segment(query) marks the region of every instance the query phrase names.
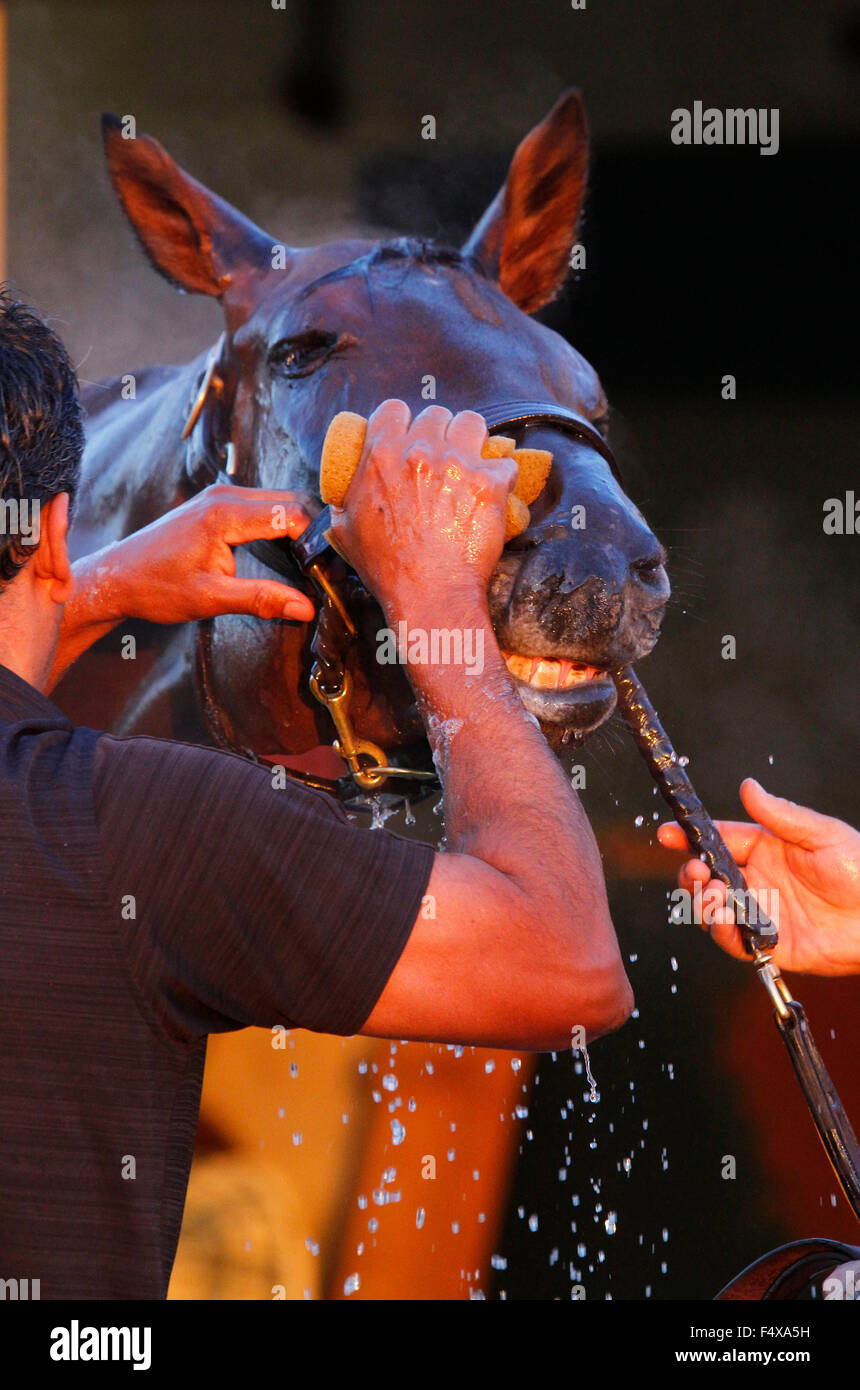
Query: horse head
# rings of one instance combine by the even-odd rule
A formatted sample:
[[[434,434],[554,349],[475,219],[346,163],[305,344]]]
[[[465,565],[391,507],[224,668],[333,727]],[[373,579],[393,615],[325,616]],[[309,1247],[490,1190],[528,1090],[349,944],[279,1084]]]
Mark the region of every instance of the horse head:
[[[124,209],[153,266],[179,289],[220,299],[226,322],[219,363],[219,426],[235,447],[235,481],[255,487],[297,489],[318,507],[320,450],[329,421],[342,409],[368,415],[385,398],[400,397],[417,413],[432,399],[455,411],[524,400],[572,410],[606,437],[608,405],[596,371],[562,337],[529,316],[556,296],[567,276],[586,187],[588,131],[579,95],[570,91],[517,148],[505,183],[462,248],[403,238],[387,241],[347,240],[310,248],[287,248],[181,170],[157,142],[145,135],[126,140],[118,122],[105,117],[104,136],[109,171]],[[642,658],[655,644],[669,591],[664,552],[593,439],[538,421],[518,428],[516,441],[552,451],[552,469],[525,531],[505,547],[488,595],[494,630],[525,705],[555,742],[566,729],[581,738],[609,717],[616,698],[610,669]],[[211,650],[211,684],[228,728],[257,753],[300,753],[332,738],[326,717],[307,693],[309,627],[236,616],[215,620]],[[381,614],[366,614],[350,659],[355,693],[351,717],[358,733],[389,750],[415,742],[424,732],[403,670],[375,660]],[[255,573],[256,559],[243,554],[242,572]]]

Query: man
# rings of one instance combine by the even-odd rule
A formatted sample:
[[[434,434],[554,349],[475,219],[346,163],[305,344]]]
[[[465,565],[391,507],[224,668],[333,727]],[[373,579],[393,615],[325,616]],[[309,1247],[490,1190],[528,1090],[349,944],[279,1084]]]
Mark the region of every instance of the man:
[[[335,803],[298,785],[276,790],[268,773],[231,754],[145,738],[123,740],[72,727],[42,693],[80,651],[126,616],[172,623],[234,610],[306,621],[312,614],[306,598],[272,581],[258,584],[236,578],[230,545],[273,534],[274,507],[286,505],[291,537],[308,523],[290,494],[216,487],[127,540],[70,569],[66,533],[78,478],[81,432],[75,377],[59,339],[24,307],[0,297],[0,498],[22,518],[38,503],[38,534],[0,535],[0,806],[5,868],[0,908],[0,1257],[0,1276],[39,1279],[42,1298],[164,1297],[180,1225],[197,1116],[207,1033],[258,1025],[542,1050],[569,1046],[573,1028],[593,1037],[622,1024],[633,1003],[607,906],[598,850],[578,799],[512,686],[490,625],[485,591],[503,546],[505,508],[516,466],[480,459],[487,428],[480,416],[430,407],[413,421],[403,402],[387,402],[371,417],[363,460],[334,528],[340,548],[379,599],[389,626],[459,626],[482,633],[486,661],[479,677],[458,666],[408,668],[444,785],[448,852],[352,824]],[[425,895],[435,898],[435,920],[419,916]]]

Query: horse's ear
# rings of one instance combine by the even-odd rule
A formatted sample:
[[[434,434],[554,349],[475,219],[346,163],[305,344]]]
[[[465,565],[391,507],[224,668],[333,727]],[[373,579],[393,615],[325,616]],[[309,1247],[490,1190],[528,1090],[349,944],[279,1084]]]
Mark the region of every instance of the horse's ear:
[[[586,190],[588,159],[588,125],[579,91],[571,89],[562,96],[544,120],[525,137],[514,154],[507,180],[468,239],[463,251],[476,255],[499,282],[500,288],[526,313],[533,313],[556,296],[566,278]]]
[[[152,265],[178,289],[224,299],[226,308],[241,307],[246,299],[253,301],[252,284],[272,265],[273,239],[231,206],[183,171],[156,140],[144,134],[129,137],[118,117],[104,113],[101,123],[105,154],[112,183],[128,219]]]

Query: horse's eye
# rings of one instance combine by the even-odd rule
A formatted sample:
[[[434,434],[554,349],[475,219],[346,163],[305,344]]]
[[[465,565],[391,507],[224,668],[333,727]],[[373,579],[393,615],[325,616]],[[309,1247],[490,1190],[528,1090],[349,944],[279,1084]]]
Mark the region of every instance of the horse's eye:
[[[291,378],[307,376],[321,365],[339,345],[338,334],[319,330],[309,330],[303,333],[275,344],[269,351],[269,366],[274,373]]]

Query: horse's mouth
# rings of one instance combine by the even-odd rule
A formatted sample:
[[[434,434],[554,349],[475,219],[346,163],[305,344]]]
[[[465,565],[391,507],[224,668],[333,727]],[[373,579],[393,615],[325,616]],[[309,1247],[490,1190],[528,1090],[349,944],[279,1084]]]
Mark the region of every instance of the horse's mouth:
[[[503,657],[525,708],[542,723],[567,726],[580,734],[590,732],[605,720],[614,708],[616,697],[614,684],[606,669],[585,663],[522,655],[501,649]]]

